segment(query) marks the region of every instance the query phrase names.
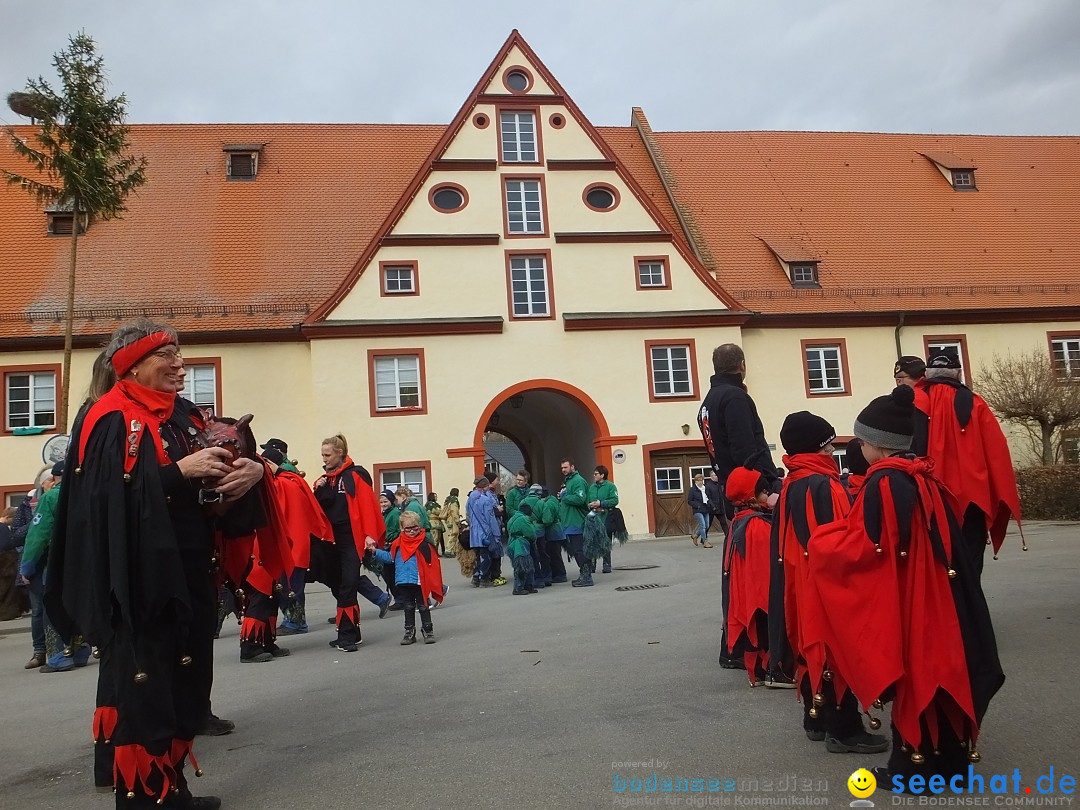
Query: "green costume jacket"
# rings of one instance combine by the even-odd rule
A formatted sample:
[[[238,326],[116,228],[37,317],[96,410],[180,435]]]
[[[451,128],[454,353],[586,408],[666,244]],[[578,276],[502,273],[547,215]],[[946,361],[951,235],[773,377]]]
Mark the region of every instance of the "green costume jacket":
[[[585,504],[588,502],[587,495],[588,487],[584,479],[576,470],[566,476],[564,485],[565,491],[560,503],[559,519],[565,531],[572,534],[580,534],[584,523],[584,519],[588,510]]]
[[[605,480],[599,484],[595,483],[589,485],[586,496],[586,504],[599,500],[601,502],[600,508],[606,510],[615,507],[619,502],[618,490],[610,480]]]
[[[413,497],[405,504],[405,509],[413,512],[420,517],[420,525],[426,531],[431,529],[431,525],[430,518],[427,511],[417,498]]]
[[[527,487],[519,487],[515,486],[508,491],[505,496],[506,508],[506,515],[508,519],[517,513],[519,504],[523,501],[526,496],[527,491]]]
[[[534,531],[532,521],[522,513],[518,512],[507,522],[507,529],[509,537],[508,544],[508,550],[511,557],[522,556],[527,556],[531,554],[531,543],[534,538]]]
[[[385,542],[387,547],[400,536],[400,529],[399,520],[401,512],[399,508],[395,506],[384,514],[384,520],[386,527],[386,540]]]
[[[57,506],[62,484],[58,483],[41,496],[26,537],[20,569],[25,576],[41,573],[44,568],[52,538]]]
[[[534,528],[534,534],[543,531],[543,525],[541,512],[542,508],[542,499],[536,495],[527,495],[521,502],[521,504],[528,504],[532,513],[529,518]]]
[[[559,516],[560,508],[560,504],[558,498],[553,495],[550,495],[542,501],[542,523],[549,532],[555,532],[557,536],[562,533],[562,527]]]

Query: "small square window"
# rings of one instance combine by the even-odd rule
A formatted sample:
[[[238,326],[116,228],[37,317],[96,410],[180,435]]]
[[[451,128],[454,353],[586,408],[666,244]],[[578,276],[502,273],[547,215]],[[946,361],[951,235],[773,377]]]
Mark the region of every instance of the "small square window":
[[[380,489],[387,489],[396,490],[400,486],[406,486],[422,501],[426,500],[428,488],[426,469],[422,468],[399,468],[395,469],[379,469],[379,481]]]
[[[48,218],[47,231],[49,235],[62,236],[68,236],[72,234],[74,220],[74,216],[73,212],[57,211],[47,212]],[[83,235],[86,231],[86,215],[81,215],[79,233]]]
[[[654,469],[655,490],[656,494],[667,494],[680,493],[684,491],[683,482],[682,468],[678,467],[659,467]]]
[[[417,269],[415,264],[396,264],[388,263],[381,265],[382,281],[382,294],[390,296],[397,295],[416,295],[419,291],[418,284]]]
[[[974,175],[973,171],[967,170],[951,170],[953,187],[958,190],[975,190]]]
[[[818,270],[817,263],[809,262],[805,263],[797,263],[791,265],[791,277],[792,285],[798,287],[815,287],[819,286]]]
[[[229,180],[252,180],[256,177],[258,165],[258,152],[228,152],[227,157],[227,175]]]
[[[661,259],[642,259],[637,261],[637,283],[639,289],[670,288],[665,260]]]

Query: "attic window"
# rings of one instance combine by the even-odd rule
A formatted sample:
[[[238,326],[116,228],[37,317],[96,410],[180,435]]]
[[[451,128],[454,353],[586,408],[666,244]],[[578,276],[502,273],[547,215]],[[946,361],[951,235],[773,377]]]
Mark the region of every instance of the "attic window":
[[[72,234],[74,218],[73,212],[67,211],[48,211],[47,214],[48,219],[47,232],[49,236],[67,236]],[[85,215],[80,217],[80,226],[79,233],[82,234],[86,232],[86,220]]]
[[[951,170],[953,187],[957,190],[975,190],[974,176],[972,170]]]
[[[794,287],[819,287],[818,267],[816,262],[802,262],[790,264],[791,282]]]
[[[250,181],[256,178],[260,154],[263,144],[235,144],[225,146],[223,150],[226,154],[226,171],[227,179]]]

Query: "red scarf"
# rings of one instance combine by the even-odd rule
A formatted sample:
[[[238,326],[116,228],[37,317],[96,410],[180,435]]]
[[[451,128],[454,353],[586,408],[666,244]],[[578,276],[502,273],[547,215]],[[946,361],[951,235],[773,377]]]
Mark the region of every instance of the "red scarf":
[[[790,470],[789,480],[798,480],[816,474],[826,475],[839,480],[839,470],[835,460],[832,456],[819,453],[802,453],[793,455],[785,455],[781,458],[784,465]]]
[[[420,587],[425,603],[429,597],[441,604],[443,600],[444,592],[441,568],[441,563],[437,555],[433,554],[428,558],[418,551],[426,540],[426,532],[422,530],[414,536],[403,531],[391,545],[390,552],[392,558],[399,553],[402,561],[407,561],[415,555],[417,559],[417,567]]]
[[[125,472],[130,473],[136,462],[143,433],[148,432],[152,438],[159,464],[164,465],[171,462],[161,441],[160,426],[172,414],[177,394],[148,388],[132,380],[119,380],[108,392],[92,405],[85,418],[81,432],[77,460],[77,467],[82,465],[88,440],[98,421],[106,415],[117,411],[123,414],[125,425],[128,433],[124,453]]]

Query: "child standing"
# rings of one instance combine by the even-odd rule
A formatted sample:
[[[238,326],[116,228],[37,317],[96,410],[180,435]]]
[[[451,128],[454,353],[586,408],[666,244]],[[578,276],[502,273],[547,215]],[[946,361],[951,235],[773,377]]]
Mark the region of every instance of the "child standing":
[[[764,682],[768,665],[768,609],[771,556],[770,543],[772,516],[767,504],[770,493],[768,482],[760,471],[740,466],[729,474],[726,484],[726,497],[736,508],[725,549],[722,595],[725,620],[723,639],[724,652],[733,657],[742,654],[746,671],[752,687]]]
[[[511,560],[514,573],[514,582],[513,595],[525,595],[539,592],[535,585],[535,566],[532,551],[532,546],[535,540],[535,531],[532,519],[532,505],[523,500],[518,506],[517,510],[507,523],[509,538],[507,550]]]
[[[886,737],[868,733],[863,726],[856,699],[846,687],[845,675],[829,657],[824,638],[826,620],[811,570],[809,541],[812,532],[821,525],[843,518],[850,510],[851,502],[839,478],[839,469],[833,456],[835,431],[825,419],[806,411],[789,414],[779,435],[786,453],[782,462],[791,472],[785,479],[774,522],[779,537],[784,576],[784,622],[795,665],[795,679],[802,697],[804,716],[803,726],[809,740],[825,742],[829,753],[877,753],[888,749]],[[770,646],[770,652],[775,660],[779,653]]]
[[[395,582],[402,601],[405,616],[404,635],[401,645],[410,645],[416,642],[415,616],[418,609],[420,613],[421,631],[425,644],[436,643],[428,602],[429,598],[441,604],[444,593],[440,560],[432,545],[426,541],[425,531],[420,524],[420,517],[410,510],[401,513],[399,520],[401,534],[391,543],[389,551],[376,548],[374,540],[367,541],[367,554],[384,563],[393,563]]]

